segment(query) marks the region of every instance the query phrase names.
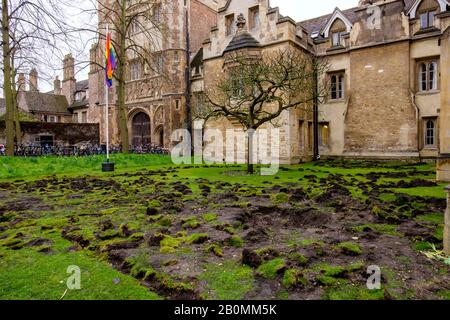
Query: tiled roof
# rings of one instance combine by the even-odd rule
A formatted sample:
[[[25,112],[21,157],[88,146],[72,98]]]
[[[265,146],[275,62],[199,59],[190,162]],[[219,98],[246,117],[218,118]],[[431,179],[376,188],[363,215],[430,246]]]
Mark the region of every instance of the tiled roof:
[[[89,102],[88,100],[84,98],[84,99],[76,101],[68,108],[71,109],[78,109],[85,108],[89,106]]]
[[[56,95],[37,92],[24,92],[24,95],[26,103],[30,112],[37,112],[60,113],[69,113],[68,108],[68,103],[66,97],[62,95]]]
[[[298,24],[305,28],[310,34],[317,32],[320,32],[324,28],[328,21],[332,17],[333,13],[332,11],[331,13],[326,15],[311,19],[299,22]],[[366,17],[367,14],[365,10],[361,10],[361,6],[348,9],[341,11],[350,22],[354,23]],[[412,6],[416,0],[404,0],[405,5],[404,10],[405,12],[409,10]]]
[[[88,80],[83,80],[81,81],[76,82],[76,92],[83,91],[85,91],[87,88],[88,90],[89,82]]]

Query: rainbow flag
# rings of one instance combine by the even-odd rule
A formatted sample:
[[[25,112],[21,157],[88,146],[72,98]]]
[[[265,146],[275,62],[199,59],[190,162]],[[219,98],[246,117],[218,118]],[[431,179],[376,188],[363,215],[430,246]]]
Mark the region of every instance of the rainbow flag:
[[[116,68],[116,57],[111,41],[111,33],[108,32],[106,42],[106,50],[105,54],[106,64],[106,84],[108,87],[112,87],[113,75],[113,73]]]

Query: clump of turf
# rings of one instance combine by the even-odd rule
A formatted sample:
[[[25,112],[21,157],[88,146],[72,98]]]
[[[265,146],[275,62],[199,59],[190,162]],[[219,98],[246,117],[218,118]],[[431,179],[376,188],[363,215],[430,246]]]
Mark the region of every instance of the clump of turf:
[[[216,244],[211,244],[211,245],[207,247],[205,251],[214,253],[217,257],[223,257],[224,254],[222,248]]]
[[[162,226],[165,227],[169,227],[171,226],[173,221],[171,217],[167,216],[166,217],[162,217],[157,223]]]
[[[244,243],[244,240],[240,237],[236,235],[234,235],[228,239],[228,243],[230,246],[239,248],[243,247]]]
[[[206,234],[193,234],[188,237],[187,242],[193,244],[201,244],[209,240],[209,236]]]
[[[345,277],[350,273],[363,269],[364,265],[361,261],[347,266],[338,266],[326,264],[321,264],[316,266],[315,269],[321,273],[316,276],[316,281],[320,284],[326,286],[333,286],[338,284],[342,284]]]
[[[291,289],[296,287],[299,286],[303,286],[307,285],[307,281],[305,277],[303,275],[301,271],[295,268],[290,268],[285,271],[282,281],[283,286],[287,288],[287,289]]]
[[[182,226],[183,228],[188,229],[194,229],[198,228],[201,224],[196,218],[197,217],[192,216],[191,217],[185,218],[181,220]]]
[[[210,293],[203,296],[203,298],[207,299],[234,300],[242,300],[249,291],[253,288],[254,284],[253,272],[250,267],[238,264],[233,261],[225,261],[222,265],[210,264],[205,266],[206,271],[198,276],[199,279],[206,282],[206,287]]]
[[[397,226],[388,224],[365,224],[357,226],[356,226],[352,228],[355,232],[357,232],[361,233],[370,230],[383,234],[395,236],[397,236],[401,235],[397,230]]]
[[[286,264],[284,259],[282,258],[278,258],[274,259],[264,263],[257,268],[257,274],[265,278],[270,279],[275,279],[277,275],[283,272],[286,268]]]
[[[298,252],[292,252],[294,253],[290,253],[288,257],[291,261],[295,262],[302,266],[304,266],[308,263],[308,259],[305,256]]]
[[[280,204],[287,203],[289,199],[288,195],[285,193],[281,192],[274,195],[272,195],[272,200],[274,204]]]
[[[217,214],[213,213],[207,213],[202,215],[203,220],[205,220],[207,222],[213,222],[217,220]]]
[[[160,252],[163,253],[171,253],[176,252],[176,251],[184,241],[183,237],[176,238],[165,234],[164,239],[163,238],[160,242]]]
[[[362,250],[358,243],[352,242],[343,242],[339,244],[338,243],[337,247],[342,253],[347,255],[354,256],[360,255],[362,252]]]

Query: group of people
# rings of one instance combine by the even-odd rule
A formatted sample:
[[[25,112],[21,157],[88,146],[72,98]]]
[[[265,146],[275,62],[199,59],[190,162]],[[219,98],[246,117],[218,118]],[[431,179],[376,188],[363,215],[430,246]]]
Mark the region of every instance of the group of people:
[[[101,155],[106,154],[106,145],[90,144],[71,146],[55,145],[55,146],[47,144],[43,145],[39,144],[21,144],[19,145],[15,145],[14,150],[15,156],[80,156]],[[129,152],[139,154],[170,154],[169,150],[155,145],[140,145],[138,146],[130,146]],[[119,153],[122,151],[121,146],[112,145],[109,149],[110,154]],[[0,144],[0,156],[6,156],[6,149],[4,144]]]

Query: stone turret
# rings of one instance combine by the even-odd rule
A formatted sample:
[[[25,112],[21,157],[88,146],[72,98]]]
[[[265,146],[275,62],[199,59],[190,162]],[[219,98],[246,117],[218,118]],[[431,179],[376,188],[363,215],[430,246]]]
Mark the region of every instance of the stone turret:
[[[57,75],[54,81],[54,90],[53,94],[56,95],[61,95],[62,93],[61,85],[61,81],[60,81],[58,76]]]
[[[62,86],[62,94],[67,97],[66,98],[70,106],[74,101],[74,97],[76,89],[75,68],[75,61],[71,54],[67,54],[69,55],[66,55],[63,61],[63,70],[64,76]]]
[[[29,91],[37,92],[38,90],[38,73],[36,69],[34,68],[30,71],[29,76]]]
[[[26,82],[25,75],[24,73],[20,73],[18,76],[17,84],[17,88],[18,92],[21,92],[26,90]]]

